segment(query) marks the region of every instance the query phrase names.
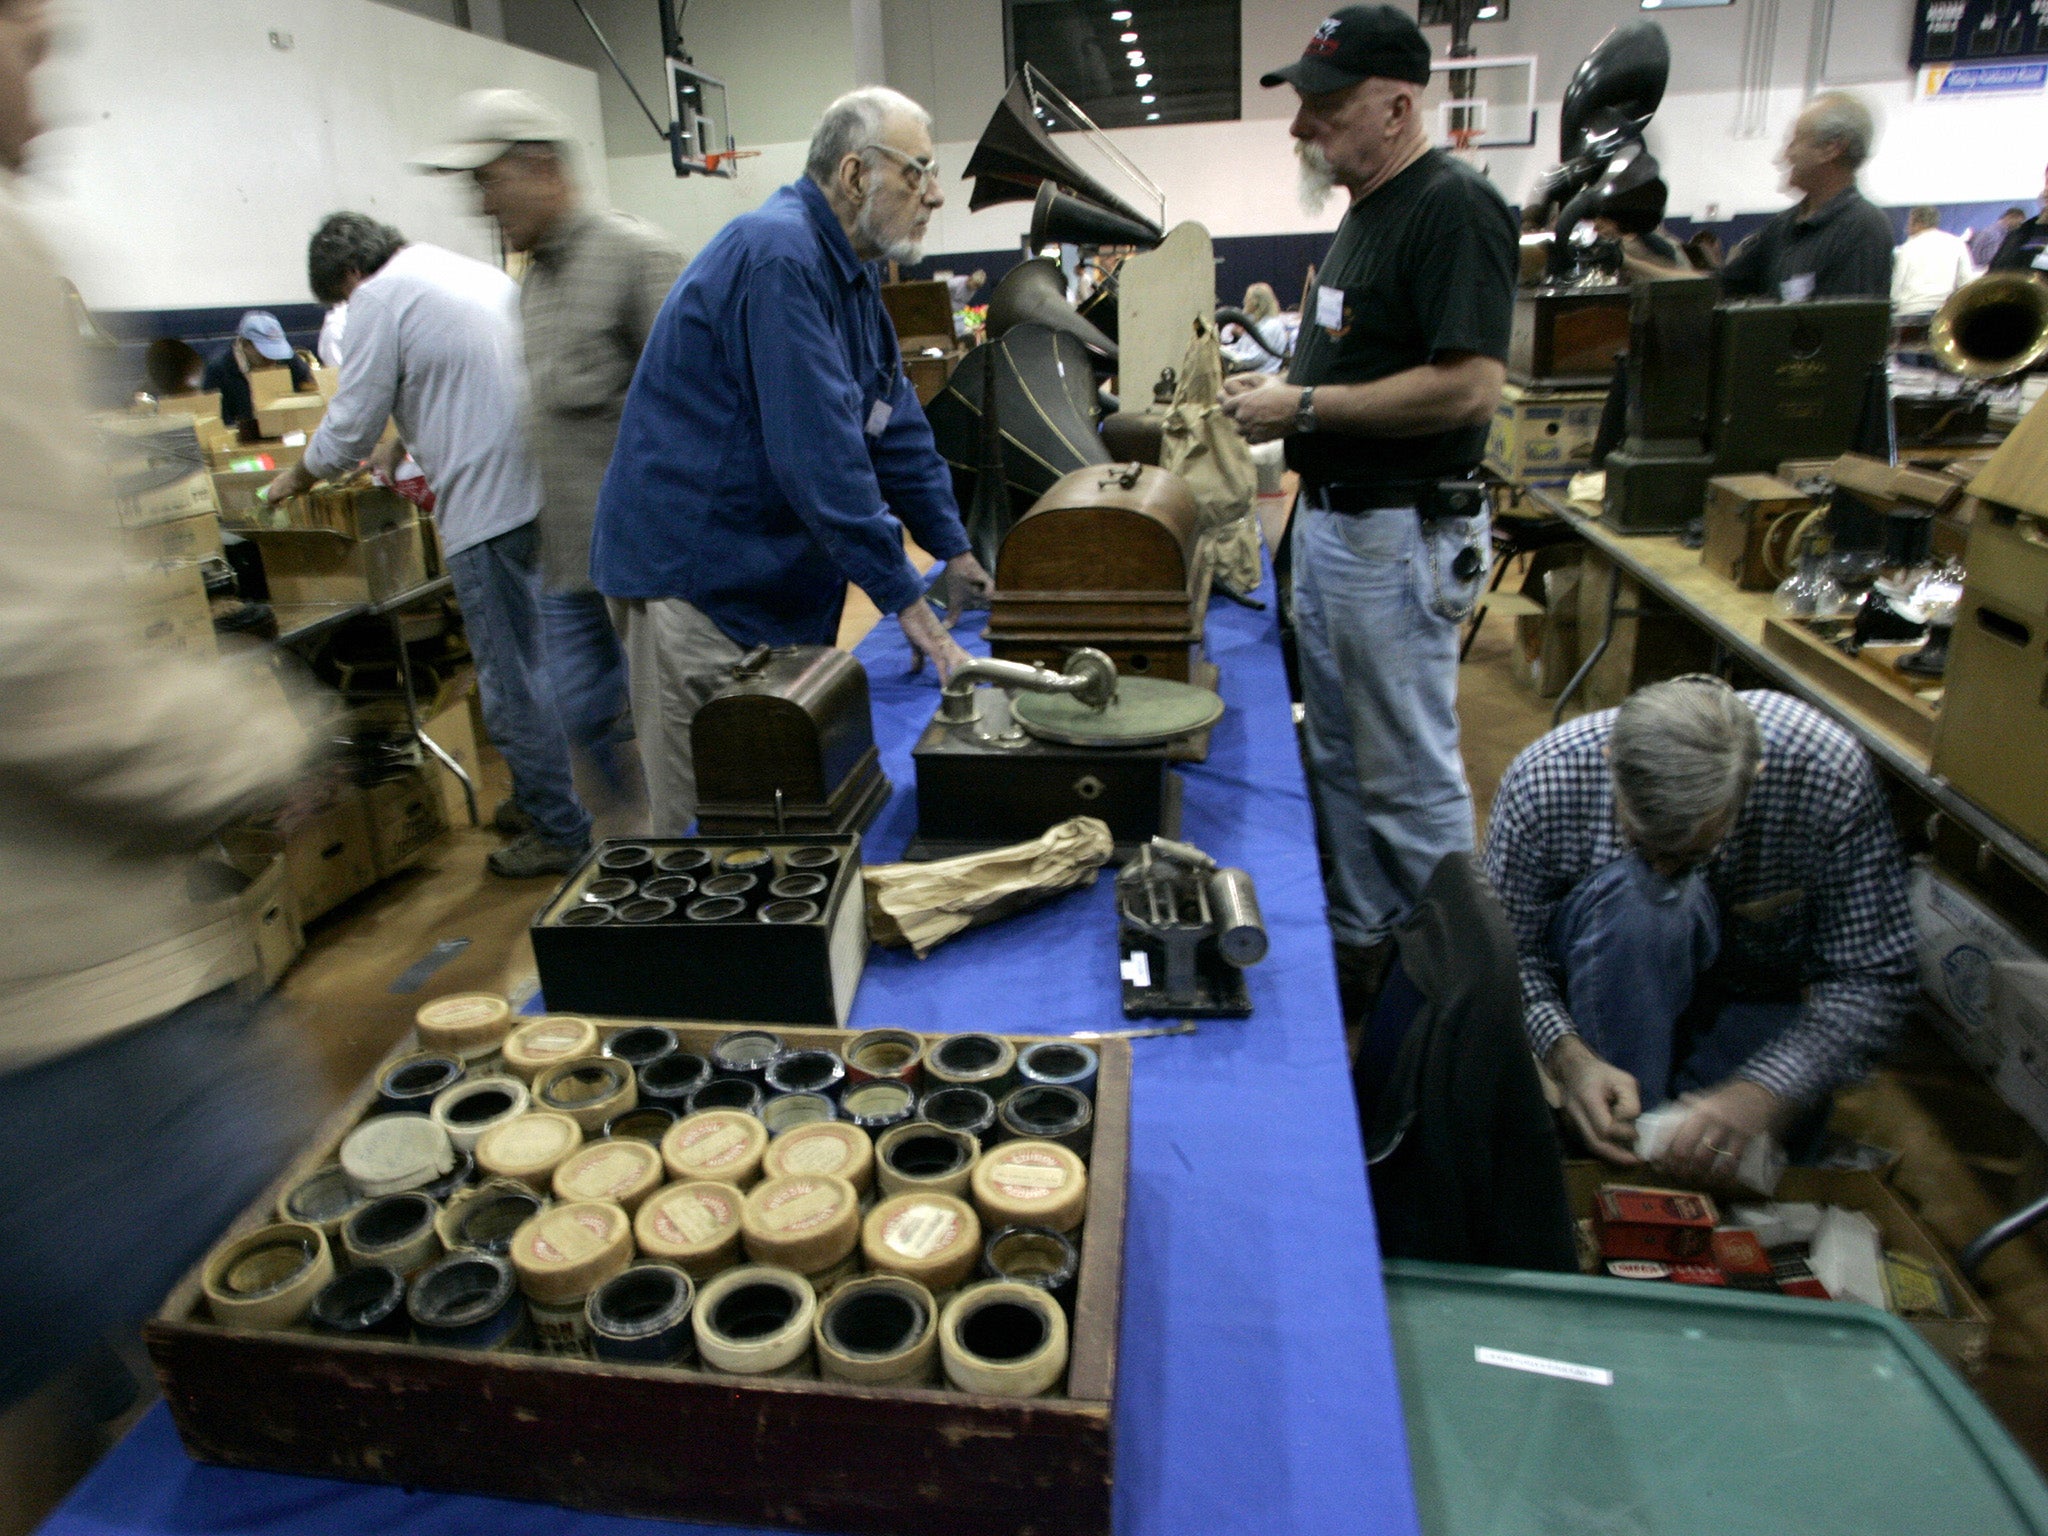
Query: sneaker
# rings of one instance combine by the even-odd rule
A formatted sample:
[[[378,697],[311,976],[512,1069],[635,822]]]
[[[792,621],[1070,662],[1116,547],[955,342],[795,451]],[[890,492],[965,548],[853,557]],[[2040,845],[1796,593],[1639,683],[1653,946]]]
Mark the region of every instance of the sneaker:
[[[493,873],[505,878],[523,879],[566,874],[575,869],[588,853],[588,842],[576,845],[561,844],[547,840],[537,829],[523,834],[488,856],[487,864]]]
[[[493,813],[491,824],[494,829],[510,837],[518,837],[534,830],[535,824],[532,818],[518,806],[515,800],[508,797],[500,802]]]

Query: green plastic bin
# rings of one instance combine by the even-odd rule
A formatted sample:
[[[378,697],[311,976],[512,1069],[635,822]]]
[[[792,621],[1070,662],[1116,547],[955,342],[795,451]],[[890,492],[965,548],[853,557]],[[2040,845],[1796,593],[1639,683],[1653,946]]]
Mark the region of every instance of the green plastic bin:
[[[2048,1532],[2048,1485],[1975,1395],[1909,1326],[1878,1309],[1695,1287],[1388,1260],[1384,1272],[1419,1511],[1425,1536],[1953,1536],[2025,1536]],[[1583,1367],[1611,1374],[1611,1384],[1534,1372]],[[1478,1349],[1534,1358],[1515,1369],[1478,1361]]]

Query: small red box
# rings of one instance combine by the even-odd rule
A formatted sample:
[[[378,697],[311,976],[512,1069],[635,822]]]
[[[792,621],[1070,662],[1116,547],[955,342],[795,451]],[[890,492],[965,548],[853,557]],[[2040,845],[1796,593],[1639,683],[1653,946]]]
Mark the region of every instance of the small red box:
[[[1712,1250],[1715,1263],[1733,1287],[1747,1290],[1776,1291],[1778,1287],[1771,1259],[1754,1232],[1743,1228],[1721,1228],[1712,1233]]]
[[[1717,1266],[1709,1263],[1679,1263],[1671,1266],[1670,1278],[1675,1283],[1707,1287],[1725,1287],[1728,1283],[1727,1278]]]
[[[1709,1254],[1719,1215],[1712,1198],[1699,1193],[1617,1185],[1600,1188],[1595,1203],[1595,1221],[1603,1257],[1687,1261]]]

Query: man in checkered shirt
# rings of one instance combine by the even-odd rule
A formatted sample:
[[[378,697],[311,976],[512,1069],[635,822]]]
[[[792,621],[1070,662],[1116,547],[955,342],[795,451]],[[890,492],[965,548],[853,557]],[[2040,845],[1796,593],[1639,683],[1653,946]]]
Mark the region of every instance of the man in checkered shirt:
[[[1633,1163],[1636,1116],[1676,1096],[1695,1105],[1659,1162],[1674,1173],[1699,1178],[1730,1175],[1751,1137],[1767,1132],[1783,1138],[1889,1041],[1914,985],[1914,938],[1901,851],[1871,763],[1848,733],[1800,701],[1771,691],[1737,694],[1715,678],[1696,675],[1646,687],[1616,709],[1587,716],[1546,735],[1512,762],[1492,808],[1483,862],[1516,931],[1530,1043],[1562,1090],[1567,1115],[1591,1149],[1611,1162]]]

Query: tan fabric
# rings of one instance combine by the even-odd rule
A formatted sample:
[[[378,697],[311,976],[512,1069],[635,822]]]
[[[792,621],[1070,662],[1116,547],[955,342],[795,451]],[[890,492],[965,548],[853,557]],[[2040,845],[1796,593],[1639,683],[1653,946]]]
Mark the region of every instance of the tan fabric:
[[[690,731],[694,715],[728,679],[732,665],[746,653],[702,612],[681,599],[610,599],[608,606],[626,655],[629,697],[649,799],[650,832],[656,836],[682,836],[697,814],[696,788]]]
[[[1195,336],[1183,360],[1172,404],[1165,419],[1160,465],[1185,479],[1197,501],[1200,533],[1214,551],[1213,577],[1241,594],[1256,590],[1262,576],[1260,532],[1251,508],[1259,486],[1249,447],[1219,405],[1222,376],[1219,345],[1212,326],[1197,319]]]
[[[542,480],[542,570],[550,591],[590,591],[589,550],[597,495],[615,444],[625,398],[653,319],[684,266],[684,254],[652,224],[617,213],[583,211],[538,246],[521,287],[520,306],[532,404],[530,437]]]
[[[276,797],[302,761],[305,738],[277,689],[252,690],[227,663],[190,661],[141,647],[118,565],[104,478],[93,465],[80,401],[77,351],[52,263],[24,217],[11,183],[0,180],[0,1070],[13,1069],[161,1014],[253,970],[251,941],[215,905],[194,903],[185,889],[195,847],[221,824]]]

